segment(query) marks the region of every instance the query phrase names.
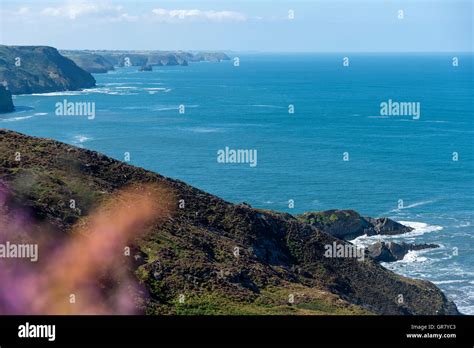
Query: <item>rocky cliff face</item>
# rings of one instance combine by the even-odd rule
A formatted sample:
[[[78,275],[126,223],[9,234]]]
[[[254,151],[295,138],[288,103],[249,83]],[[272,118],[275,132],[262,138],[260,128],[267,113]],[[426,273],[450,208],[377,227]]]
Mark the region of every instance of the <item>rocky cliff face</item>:
[[[320,212],[310,212],[299,215],[298,219],[303,222],[310,224],[315,227],[340,239],[350,240],[365,234],[369,236],[376,235],[390,235],[407,233],[413,230],[413,228],[400,224],[388,218],[376,218],[364,217],[352,210],[328,210]]]
[[[231,59],[225,53],[219,52],[199,52],[194,54],[189,52],[179,51],[87,51],[80,51],[70,50],[68,51],[60,51],[66,56],[73,60],[82,68],[90,72],[96,73],[100,73],[112,70],[109,65],[122,67],[127,66],[175,66],[179,65],[183,66],[187,66],[189,62],[199,62],[203,61],[218,62]]]
[[[219,52],[198,52],[189,60],[194,61],[201,61],[218,62],[227,60],[231,60],[230,59],[225,53]]]
[[[246,205],[235,205],[181,182],[117,161],[95,152],[77,148],[51,140],[35,138],[0,129],[0,180],[11,196],[0,203],[0,221],[10,218],[16,205],[30,211],[31,224],[38,226],[38,233],[55,233],[69,238],[73,225],[88,226],[90,216],[103,201],[125,186],[158,184],[173,192],[173,198],[167,199],[174,208],[165,221],[147,226],[147,234],[134,241],[132,270],[137,280],[145,286],[145,291],[137,295],[140,309],[149,314],[436,314],[457,314],[457,308],[430,282],[405,278],[384,268],[371,259],[358,260],[350,257],[330,258],[325,256],[326,246],[335,243],[349,244],[324,232],[312,223],[307,223],[288,214],[254,209]],[[68,204],[72,196],[77,207],[72,210]],[[16,153],[21,153],[21,161],[16,160]],[[177,301],[182,294],[187,301]],[[128,201],[131,210],[135,201]],[[106,282],[102,285],[106,289],[110,284]],[[369,223],[365,220],[357,225]]]
[[[1,84],[0,87],[0,113],[5,113],[14,111],[14,106],[12,100],[12,96],[10,92],[11,91],[6,90]]]
[[[44,46],[8,46],[0,45],[0,83],[7,84],[8,88],[12,94],[21,94],[42,93],[58,91],[76,90],[95,86],[95,80],[91,74],[78,67],[74,62],[60,54],[55,48]]]
[[[425,243],[421,244],[417,244],[389,242],[380,242],[380,241],[373,244],[368,247],[368,253],[375,261],[384,262],[390,262],[402,260],[409,251],[416,250],[421,250],[434,248],[438,248],[440,246],[436,244],[429,244]]]
[[[73,51],[70,53],[67,51],[64,52],[65,57],[69,58],[78,66],[82,69],[90,73],[105,73],[114,70],[113,64],[100,55],[89,53],[76,53]],[[63,54],[63,51],[60,52]]]

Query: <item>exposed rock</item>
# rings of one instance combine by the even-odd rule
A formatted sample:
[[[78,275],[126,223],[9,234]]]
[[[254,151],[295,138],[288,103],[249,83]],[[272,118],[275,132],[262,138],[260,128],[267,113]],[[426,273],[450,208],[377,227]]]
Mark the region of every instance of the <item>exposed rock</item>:
[[[21,94],[42,93],[71,90],[76,90],[95,86],[95,80],[91,74],[78,67],[73,61],[63,56],[53,47],[41,46],[8,46],[0,45],[0,83],[6,84],[12,94]]]
[[[387,242],[376,242],[367,248],[369,256],[373,258],[376,262],[390,262],[402,260],[407,253],[412,250],[420,250],[440,247],[436,244],[418,244]]]
[[[31,211],[31,221],[40,226],[42,231],[53,229],[67,238],[73,225],[87,223],[87,217],[99,204],[119,189],[129,185],[159,184],[174,193],[176,209],[168,220],[148,226],[147,236],[134,242],[133,255],[140,254],[135,276],[145,285],[149,297],[142,309],[147,314],[417,314],[429,315],[458,314],[456,307],[435,285],[427,281],[405,278],[386,269],[370,258],[361,261],[354,258],[325,258],[325,246],[334,243],[347,243],[295,218],[288,214],[256,209],[243,205],[235,205],[176,180],[169,179],[152,172],[125,164],[98,153],[51,140],[31,137],[10,131],[0,130],[0,185],[7,186],[12,193],[2,210],[8,219],[13,203]],[[69,202],[72,193],[82,212],[81,216],[61,202]],[[184,290],[188,294],[185,305],[177,306],[175,301]],[[288,294],[295,294],[295,303],[288,307]],[[15,152],[22,152],[21,162],[15,161]],[[401,305],[397,300],[399,294],[404,294],[404,301]],[[180,200],[186,204],[183,208],[178,206]]]
[[[403,225],[388,218],[376,218],[364,217],[352,210],[328,210],[320,212],[309,212],[296,216],[299,220],[310,224],[317,228],[338,238],[348,240],[367,234],[368,236],[377,235],[390,235],[407,233],[414,229]]]
[[[397,222],[385,217],[379,218],[373,218],[368,217],[364,218],[371,224],[372,224],[372,228],[366,233],[369,235],[376,235],[374,234],[383,235],[394,235],[406,233],[413,231],[413,228],[401,224]]]
[[[12,96],[9,90],[6,90],[4,86],[0,85],[0,113],[6,113],[14,111],[14,106],[12,100]]]

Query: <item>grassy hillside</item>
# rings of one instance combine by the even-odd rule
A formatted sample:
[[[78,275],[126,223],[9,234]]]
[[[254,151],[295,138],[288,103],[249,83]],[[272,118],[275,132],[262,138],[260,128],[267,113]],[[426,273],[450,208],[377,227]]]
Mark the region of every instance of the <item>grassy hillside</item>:
[[[38,233],[51,233],[71,239],[78,229],[73,226],[92,224],[91,216],[120,189],[129,186],[159,185],[171,194],[161,197],[162,201],[172,207],[163,219],[145,226],[146,234],[134,239],[132,251],[133,264],[129,267],[135,278],[143,287],[143,291],[136,294],[139,310],[150,314],[458,314],[455,305],[446,299],[440,290],[430,282],[405,278],[387,270],[370,259],[359,261],[349,258],[328,258],[324,256],[324,246],[333,242],[346,243],[288,214],[254,209],[246,205],[235,205],[179,181],[166,178],[158,174],[117,161],[98,153],[70,146],[56,141],[31,137],[6,130],[0,130],[0,185],[9,196],[4,201],[2,220],[9,221],[16,206],[28,210]],[[77,206],[72,210],[68,203],[72,197]],[[128,203],[131,210],[135,204],[132,199]]]

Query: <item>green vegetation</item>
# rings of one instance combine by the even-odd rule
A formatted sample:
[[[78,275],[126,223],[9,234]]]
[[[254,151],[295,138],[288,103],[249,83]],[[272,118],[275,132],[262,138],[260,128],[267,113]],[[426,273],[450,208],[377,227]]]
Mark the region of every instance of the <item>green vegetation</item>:
[[[361,262],[351,258],[328,258],[324,256],[324,246],[340,240],[323,230],[319,225],[346,231],[354,226],[356,232],[361,226],[360,214],[350,211],[331,211],[305,214],[296,218],[288,214],[254,209],[246,205],[234,205],[183,183],[117,161],[98,153],[77,148],[51,140],[39,139],[0,129],[0,189],[8,188],[13,198],[4,204],[22,204],[36,220],[32,221],[46,231],[47,227],[68,236],[77,222],[85,223],[90,213],[120,189],[128,186],[139,187],[152,184],[165,188],[173,194],[160,197],[160,203],[174,207],[168,217],[146,227],[147,234],[133,241],[130,270],[144,287],[139,308],[148,314],[219,315],[223,314],[308,315],[331,314],[458,314],[455,305],[445,297],[437,287],[429,282],[405,278],[389,271],[370,259]],[[397,301],[398,294],[404,294],[403,307]],[[70,199],[75,199],[77,209],[70,209]],[[177,208],[180,198],[186,202],[185,208]],[[21,161],[15,160],[17,152],[21,153]],[[1,208],[6,215],[13,209]],[[295,301],[289,301],[291,293]],[[179,299],[184,293],[184,302]]]

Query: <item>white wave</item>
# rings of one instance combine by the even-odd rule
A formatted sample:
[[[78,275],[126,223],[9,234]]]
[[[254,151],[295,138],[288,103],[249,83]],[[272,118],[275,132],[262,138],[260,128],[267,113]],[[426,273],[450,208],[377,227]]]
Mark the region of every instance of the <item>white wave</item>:
[[[363,235],[358,237],[352,240],[349,240],[349,242],[355,245],[362,246],[366,247],[378,241],[382,241],[383,239],[383,237],[379,235],[371,236],[369,236],[366,234]]]
[[[96,93],[100,94],[115,95],[136,95],[139,93],[133,93],[132,90],[138,89],[135,87],[115,87],[111,88],[105,87],[95,87],[97,88],[93,88],[85,89],[79,92],[80,94],[85,95]]]
[[[431,200],[427,200],[429,201],[423,201],[414,203],[409,205],[405,207],[401,207],[400,209],[407,209],[423,205],[429,204],[435,202]]]
[[[91,89],[86,89],[82,91],[85,94],[95,93],[106,94],[117,95],[120,93],[118,92],[110,90],[112,89],[106,88],[89,88]]]
[[[114,95],[127,95],[131,94],[131,93],[124,91],[118,92],[120,91],[113,91],[109,88],[103,87],[100,87],[96,88],[92,88],[86,89],[79,91],[65,91],[61,92],[39,93],[35,93],[30,95],[37,96],[45,96],[49,97],[54,96],[76,96],[85,95],[93,93],[107,94]]]
[[[63,92],[58,92],[40,93],[34,93],[30,95],[34,96],[72,96],[79,95],[83,94],[83,91],[61,91]]]
[[[83,143],[87,141],[93,139],[83,135],[77,135],[73,137],[74,141],[72,142],[77,143]]]
[[[144,85],[145,83],[141,82],[113,82],[111,83],[105,83],[102,85],[107,86],[116,86],[133,85]],[[156,82],[150,83],[152,82],[147,82],[146,84],[149,85],[161,85],[164,84],[160,82]]]
[[[162,92],[167,93],[171,91],[171,89],[170,88],[160,87],[155,87],[153,88],[144,88],[144,90],[148,91],[149,94],[158,94],[156,93]]]
[[[413,203],[409,205],[394,209],[383,213],[382,215],[386,215],[390,213],[397,212],[399,212],[403,210],[409,209],[428,204],[430,204],[436,202],[432,200],[428,200],[426,201],[422,201]]]
[[[35,116],[31,115],[29,116],[16,117],[5,119],[1,119],[1,122],[11,122],[23,120],[32,118]]]
[[[49,114],[47,113],[36,113],[32,115],[22,116],[11,117],[11,118],[0,119],[0,122],[11,122],[20,121],[32,118],[39,116],[43,116]],[[17,114],[16,112],[15,114]]]
[[[133,84],[131,83],[104,83],[105,86],[122,86],[126,84]]]
[[[392,235],[375,235],[369,236],[365,234],[354,239],[349,241],[350,242],[355,245],[368,246],[378,241],[382,241],[396,239],[412,238],[418,236],[420,236],[426,233],[438,231],[442,230],[444,228],[442,226],[432,225],[426,224],[428,223],[409,221],[396,221],[406,226],[414,228],[414,230],[410,232],[402,234]]]
[[[428,251],[426,250],[410,250],[404,257],[402,260],[396,262],[403,263],[413,263],[417,262],[422,263],[420,262],[425,262],[429,259],[428,258],[421,255],[422,254]]]
[[[192,128],[188,128],[186,129],[192,132],[199,133],[212,133],[221,132],[222,130],[218,128],[214,128],[198,127],[194,127]]]
[[[146,109],[146,106],[126,106],[128,107],[123,107],[119,109],[128,110],[137,110]]]
[[[458,309],[462,314],[469,315],[474,315],[474,305],[466,305],[466,306],[459,304],[457,304]]]
[[[447,284],[464,283],[467,281],[465,280],[446,280],[442,281],[431,281],[435,284],[438,285]]]
[[[161,108],[156,108],[152,110],[154,111],[163,111],[176,110],[180,109],[177,107],[159,107]]]
[[[434,225],[430,225],[426,223],[421,222],[407,221],[396,221],[401,224],[414,228],[414,230],[410,232],[401,235],[393,236],[390,237],[411,237],[418,236],[422,235],[426,233],[439,231],[443,229],[443,227],[442,226]]]

